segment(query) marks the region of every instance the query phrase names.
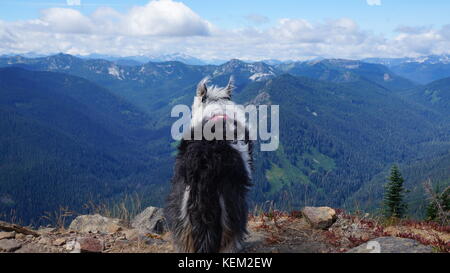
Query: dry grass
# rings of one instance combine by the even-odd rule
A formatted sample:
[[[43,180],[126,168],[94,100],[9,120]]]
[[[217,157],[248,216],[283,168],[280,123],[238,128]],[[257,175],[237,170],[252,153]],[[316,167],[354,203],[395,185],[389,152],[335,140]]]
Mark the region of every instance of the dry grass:
[[[83,209],[87,211],[90,214],[99,214],[106,217],[113,218],[117,218],[123,220],[129,224],[133,218],[142,211],[142,197],[137,193],[129,195],[125,195],[123,198],[116,202],[101,203],[97,203],[91,200],[83,206]]]
[[[16,211],[13,207],[9,212],[1,213],[0,214],[0,220],[5,220],[3,221],[8,222],[12,224],[22,225],[23,223],[22,219],[20,219],[17,215]]]
[[[69,220],[73,218],[77,214],[73,211],[66,207],[61,206],[58,210],[53,212],[53,213],[49,212],[45,212],[43,216],[41,216],[41,218],[47,221],[48,221],[51,226],[59,229],[64,230],[67,224],[68,224],[67,220]]]

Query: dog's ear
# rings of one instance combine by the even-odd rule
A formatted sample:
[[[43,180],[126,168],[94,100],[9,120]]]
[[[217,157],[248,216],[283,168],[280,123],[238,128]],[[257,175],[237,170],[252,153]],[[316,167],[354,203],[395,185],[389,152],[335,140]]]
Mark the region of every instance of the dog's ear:
[[[206,95],[207,91],[207,84],[209,81],[209,77],[207,77],[200,81],[200,82],[197,87],[197,92],[196,90],[197,96],[202,97]]]
[[[226,91],[229,97],[231,98],[232,93],[235,87],[235,80],[233,74],[232,77],[231,75],[228,83],[226,87]]]

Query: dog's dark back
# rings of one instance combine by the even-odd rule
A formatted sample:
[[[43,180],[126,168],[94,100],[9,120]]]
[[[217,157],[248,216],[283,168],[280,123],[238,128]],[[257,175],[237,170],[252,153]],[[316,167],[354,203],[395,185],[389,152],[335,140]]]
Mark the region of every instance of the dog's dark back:
[[[194,252],[207,253],[223,251],[233,251],[233,249],[227,249],[241,243],[246,232],[246,228],[248,212],[248,206],[246,202],[246,194],[251,185],[250,178],[240,153],[232,147],[230,142],[218,140],[209,141],[203,140],[182,140],[179,146],[179,151],[176,161],[172,183],[172,190],[168,198],[165,214],[171,231],[177,251],[184,252]]]

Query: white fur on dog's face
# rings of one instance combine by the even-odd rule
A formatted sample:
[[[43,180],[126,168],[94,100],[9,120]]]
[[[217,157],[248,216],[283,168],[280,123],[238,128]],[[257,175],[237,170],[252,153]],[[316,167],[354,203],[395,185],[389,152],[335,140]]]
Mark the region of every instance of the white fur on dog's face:
[[[237,119],[245,124],[245,115],[243,116],[244,120],[242,120],[240,111],[233,101],[231,101],[231,97],[234,87],[232,77],[226,87],[208,86],[209,79],[205,77],[199,84],[197,88],[197,93],[194,99],[192,110],[192,124],[193,126],[201,124],[205,121],[220,119]]]

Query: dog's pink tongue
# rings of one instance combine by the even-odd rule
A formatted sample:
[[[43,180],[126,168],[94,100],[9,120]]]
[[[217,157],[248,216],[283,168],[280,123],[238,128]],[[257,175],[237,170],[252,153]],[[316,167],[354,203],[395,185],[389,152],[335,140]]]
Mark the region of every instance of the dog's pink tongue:
[[[216,121],[220,119],[227,120],[227,115],[214,115],[211,119],[212,121]]]

